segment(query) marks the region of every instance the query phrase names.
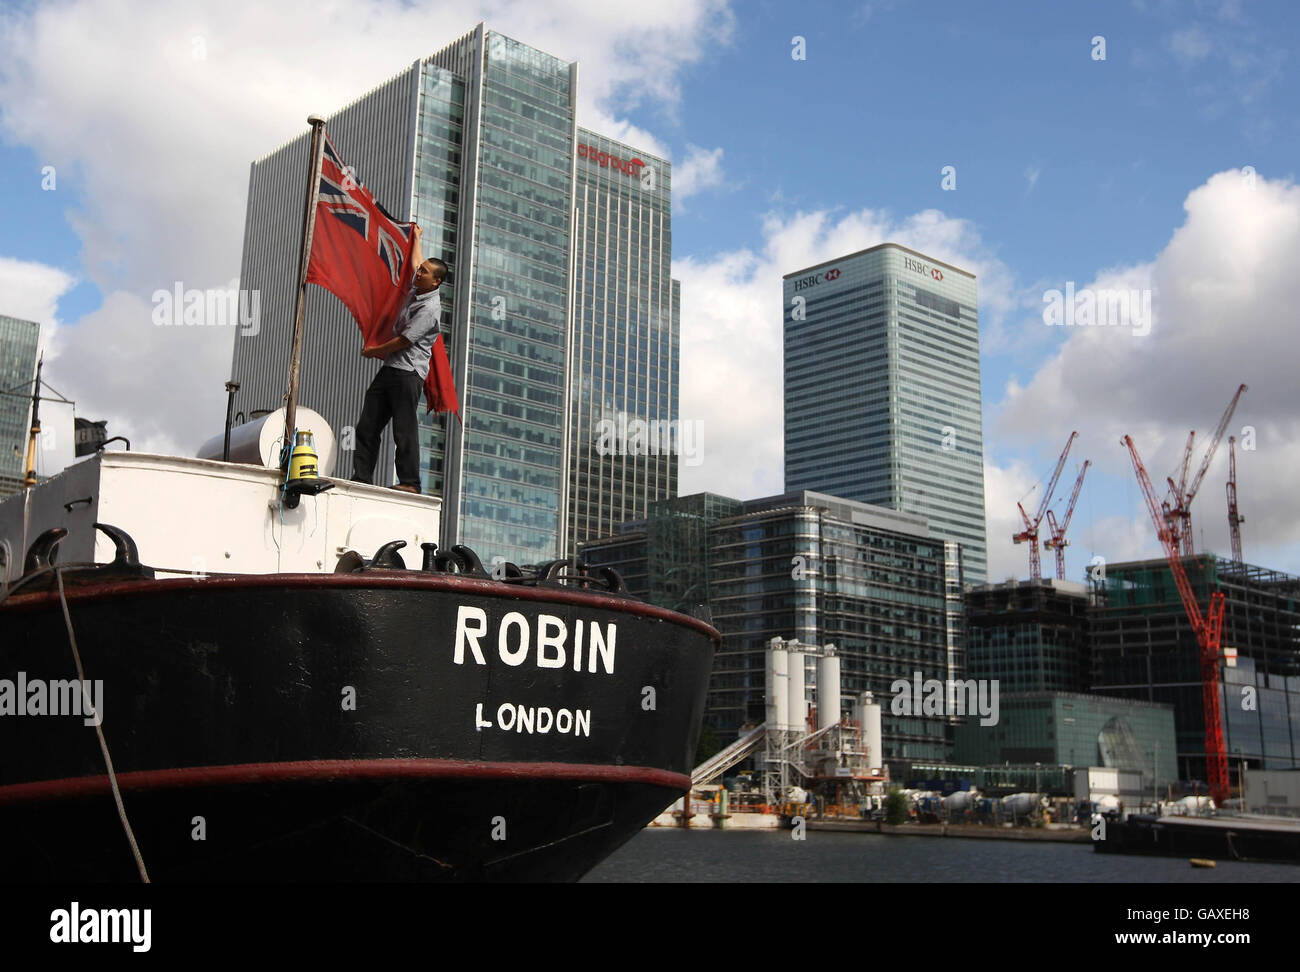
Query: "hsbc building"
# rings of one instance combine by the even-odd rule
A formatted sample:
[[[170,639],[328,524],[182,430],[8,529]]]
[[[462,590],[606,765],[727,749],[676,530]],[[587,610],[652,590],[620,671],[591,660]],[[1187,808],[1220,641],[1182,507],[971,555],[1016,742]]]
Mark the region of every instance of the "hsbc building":
[[[933,535],[960,545],[960,575],[964,583],[985,583],[987,573],[977,289],[974,274],[903,246],[886,243],[786,275],[783,280],[785,491],[812,490],[926,517]]]

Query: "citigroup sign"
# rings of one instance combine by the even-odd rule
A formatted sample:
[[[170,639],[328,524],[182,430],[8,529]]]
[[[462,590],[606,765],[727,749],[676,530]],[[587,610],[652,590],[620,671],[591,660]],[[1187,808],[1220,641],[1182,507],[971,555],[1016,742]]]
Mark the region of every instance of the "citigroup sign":
[[[943,280],[943,273],[939,268],[931,266],[923,262],[904,257],[905,269],[913,271],[923,275],[926,275],[937,281]]]
[[[639,178],[641,170],[646,164],[638,158],[624,159],[600,150],[594,145],[578,144],[578,158],[585,158],[604,167],[612,167],[633,177]]]

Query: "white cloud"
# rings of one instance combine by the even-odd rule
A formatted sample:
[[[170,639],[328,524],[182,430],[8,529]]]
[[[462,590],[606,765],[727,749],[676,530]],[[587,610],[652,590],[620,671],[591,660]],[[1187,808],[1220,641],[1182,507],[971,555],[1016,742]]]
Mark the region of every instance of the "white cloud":
[[[1026,546],[1012,544],[1011,537],[1023,527],[1016,510],[1016,503],[1025,499],[1026,492],[1037,480],[1038,474],[1023,462],[1015,461],[1004,469],[986,459],[984,472],[986,519],[988,550],[987,580],[991,583],[998,583],[1008,579],[1028,576],[1028,554]],[[1036,503],[1040,498],[1036,492],[1028,498]],[[1032,516],[1033,506],[1026,500],[1026,507]],[[1045,537],[1047,531],[1045,522],[1040,528]],[[1043,573],[1050,576],[1053,568],[1049,566]]]
[[[870,22],[877,13],[883,14],[891,12],[894,8],[894,0],[869,0],[860,4],[854,12],[850,21],[857,26],[864,26]]]
[[[1024,174],[1027,184],[1026,191],[1026,195],[1032,192],[1035,188],[1041,173],[1041,168],[1030,165],[1025,168]]]
[[[305,0],[159,5],[148,0],[120,0],[108,7],[86,0],[52,4],[0,13],[0,132],[58,170],[58,190],[71,196],[66,217],[80,241],[83,272],[105,295],[100,310],[66,326],[57,346],[63,390],[89,415],[113,420],[109,427],[132,436],[134,447],[191,451],[222,422],[232,338],[229,328],[150,329],[148,297],[157,289],[221,287],[239,272],[249,164],[303,131],[309,112],[330,113],[484,21],[489,27],[580,65],[578,121],[666,156],[665,146],[621,117],[632,106],[649,102],[671,114],[680,95],[681,72],[731,36],[733,18],[725,0],[674,0],[631,7],[594,0],[573,0],[545,6],[520,0],[405,3]],[[22,280],[5,307],[48,324],[54,320],[54,302],[71,284],[56,273]],[[200,401],[210,414],[198,419],[176,403]]]
[[[48,347],[51,337],[58,328],[57,301],[76,284],[76,280],[63,270],[36,262],[0,257],[0,294],[4,294],[0,312],[12,317],[36,322],[41,325],[40,348]]]
[[[1169,37],[1168,44],[1170,51],[1181,62],[1188,65],[1193,64],[1205,58],[1209,55],[1211,48],[1210,40],[1203,30],[1196,24],[1176,31]]]
[[[673,168],[672,193],[675,202],[684,199],[701,191],[721,185],[725,179],[722,165],[723,149],[719,147],[712,150],[706,150],[694,145],[689,145],[685,159]]]
[[[1010,387],[997,416],[996,434],[1005,441],[1063,440],[1070,429],[1079,428],[1081,454],[1090,456],[1102,471],[1127,480],[1134,474],[1118,438],[1131,433],[1159,493],[1166,475],[1178,465],[1189,428],[1198,429],[1195,464],[1238,383],[1249,384],[1228,431],[1241,436],[1244,425],[1255,429],[1256,449],[1238,450],[1239,498],[1248,526],[1243,533],[1247,561],[1297,569],[1293,549],[1300,541],[1300,522],[1293,514],[1293,484],[1300,476],[1300,401],[1294,391],[1300,356],[1295,334],[1293,264],[1285,256],[1300,248],[1300,187],[1232,171],[1216,174],[1186,197],[1186,219],[1151,264],[1105,271],[1090,286],[1151,286],[1155,321],[1147,338],[1137,338],[1129,328],[1077,328],[1024,388]],[[1224,442],[1192,508],[1197,547],[1228,550],[1224,489],[1227,448]],[[1134,509],[1144,537],[1152,533],[1134,484]]]
[[[95,420],[108,420],[109,435],[127,435],[134,450],[192,456],[201,442],[223,428],[225,403],[220,384],[229,365],[233,336],[231,327],[156,326],[152,320],[153,302],[118,290],[108,295],[101,307],[57,333],[53,349],[58,355],[49,377],[64,394],[76,400],[78,415]]]
[[[930,209],[897,222],[884,212],[861,210],[836,217],[826,211],[769,214],[764,220],[762,247],[723,253],[709,259],[683,258],[674,261],[673,273],[682,283],[681,418],[704,421],[703,463],[694,467],[680,466],[680,493],[685,494],[706,490],[743,499],[781,492],[784,486],[781,277],[789,272],[884,242],[896,242],[974,272],[979,278],[982,331],[986,310],[996,316],[1016,306],[1007,269],[991,254],[971,224]]]

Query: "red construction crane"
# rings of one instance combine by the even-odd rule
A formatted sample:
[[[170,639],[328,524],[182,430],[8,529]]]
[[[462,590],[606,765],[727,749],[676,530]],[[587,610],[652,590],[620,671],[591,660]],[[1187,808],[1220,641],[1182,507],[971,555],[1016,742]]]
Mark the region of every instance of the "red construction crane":
[[[1085,460],[1075,484],[1062,523],[1058,526],[1053,510],[1046,511],[1051,537],[1042,544],[1047,549],[1055,551],[1056,561],[1056,574],[1058,579],[1065,580],[1064,548],[1068,545],[1065,535],[1079,495],[1090,460]]]
[[[1024,524],[1024,530],[1013,535],[1012,539],[1015,544],[1028,543],[1030,559],[1030,575],[1032,579],[1041,579],[1041,567],[1038,536],[1038,529],[1054,493],[1055,488],[1073,441],[1079,433],[1073,430],[1060,456],[1052,476],[1043,495],[1035,516],[1031,519],[1020,502],[1017,505]]]
[[[1236,482],[1235,437],[1229,436],[1229,474],[1226,488],[1231,549],[1234,562],[1241,564],[1243,560],[1240,531],[1240,525],[1244,520],[1238,511]]]
[[[1194,547],[1190,513],[1190,506],[1206,474],[1240,397],[1248,388],[1243,383],[1237,390],[1221,419],[1200,466],[1190,486],[1187,485],[1187,474],[1193,446],[1194,431],[1189,435],[1181,466],[1180,482],[1175,484],[1171,477],[1167,479],[1173,502],[1166,504],[1163,513],[1177,543],[1180,547],[1184,556],[1194,555]]]
[[[1207,614],[1203,616],[1193,590],[1184,569],[1176,535],[1164,516],[1147,473],[1131,438],[1126,435],[1120,442],[1128,449],[1135,472],[1200,650],[1208,784],[1213,798],[1221,807],[1229,793],[1228,773],[1219,690],[1219,660],[1225,602],[1224,594],[1217,590],[1212,593]]]

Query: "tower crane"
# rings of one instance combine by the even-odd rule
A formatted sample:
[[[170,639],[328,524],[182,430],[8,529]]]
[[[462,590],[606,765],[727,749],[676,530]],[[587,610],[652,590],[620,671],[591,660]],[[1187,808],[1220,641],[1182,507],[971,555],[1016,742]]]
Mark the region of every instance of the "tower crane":
[[[1025,528],[1011,537],[1014,544],[1029,543],[1030,577],[1035,580],[1041,578],[1041,566],[1039,549],[1038,530],[1050,502],[1070,448],[1077,435],[1077,431],[1072,431],[1062,452],[1036,512],[1032,519],[1026,512],[1022,504],[1018,502],[1017,506]]]
[[[1054,550],[1056,558],[1056,574],[1058,579],[1065,580],[1064,548],[1068,545],[1065,535],[1077,502],[1090,460],[1085,460],[1072,491],[1062,522],[1058,525],[1054,512],[1050,509],[1046,512],[1051,536],[1043,544],[1044,548]]]
[[[1235,437],[1229,436],[1229,474],[1226,486],[1228,513],[1228,521],[1232,554],[1232,558],[1235,563],[1241,564],[1243,560],[1240,531],[1240,525],[1245,519],[1238,513],[1236,480]]]
[[[1184,556],[1192,556],[1194,552],[1190,513],[1190,506],[1206,474],[1227,426],[1241,396],[1248,388],[1243,383],[1237,390],[1224,413],[1210,443],[1200,466],[1189,487],[1187,483],[1187,474],[1193,449],[1194,431],[1190,433],[1184,452],[1179,483],[1175,484],[1172,478],[1166,478],[1173,500],[1164,506],[1164,516]]]
[[[1205,743],[1208,782],[1213,799],[1221,806],[1228,796],[1229,787],[1219,687],[1219,660],[1225,604],[1224,594],[1216,589],[1211,595],[1208,611],[1203,615],[1183,565],[1176,533],[1159,506],[1153,486],[1131,438],[1125,435],[1120,443],[1128,449],[1133,466],[1189,621],[1199,645],[1205,729]],[[1238,394],[1246,389],[1243,385]]]

